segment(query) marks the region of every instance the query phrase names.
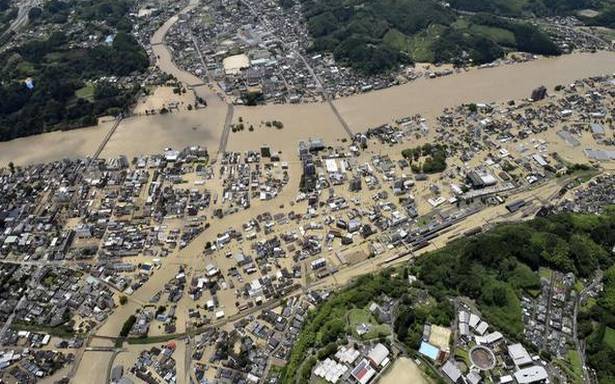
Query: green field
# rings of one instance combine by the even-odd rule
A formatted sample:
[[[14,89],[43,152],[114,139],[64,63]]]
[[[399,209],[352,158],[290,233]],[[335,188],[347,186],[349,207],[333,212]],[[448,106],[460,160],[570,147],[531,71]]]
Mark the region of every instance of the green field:
[[[542,278],[551,279],[552,271],[551,269],[544,267],[540,267],[539,270],[539,276]]]
[[[349,311],[347,315],[347,322],[352,333],[357,337],[356,328],[361,324],[367,324],[370,326],[370,330],[366,333],[360,336],[360,339],[367,340],[379,337],[384,335],[387,336],[391,334],[391,330],[387,325],[379,324],[375,318],[368,310],[355,308]]]
[[[88,83],[83,87],[75,91],[75,93],[76,97],[85,99],[91,101],[94,99],[94,95],[95,89],[94,85],[92,83]]]
[[[565,358],[555,361],[555,364],[561,368],[569,378],[573,384],[581,384],[583,381],[583,374],[581,362],[580,358],[576,350],[569,350]]]
[[[477,35],[492,39],[501,45],[508,47],[514,47],[516,44],[515,36],[514,33],[508,30],[500,28],[474,24],[468,29],[472,32]]]
[[[604,336],[603,341],[605,344],[614,349],[615,349],[615,329],[608,327],[606,327]]]

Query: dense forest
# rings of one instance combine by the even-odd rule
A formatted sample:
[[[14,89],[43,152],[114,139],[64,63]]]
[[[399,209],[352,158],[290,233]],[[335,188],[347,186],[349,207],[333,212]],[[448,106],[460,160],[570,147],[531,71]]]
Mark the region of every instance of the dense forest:
[[[455,241],[441,249],[419,257],[413,266],[386,270],[377,274],[362,276],[347,288],[335,293],[308,316],[308,320],[292,351],[290,360],[283,373],[283,383],[306,382],[317,359],[312,352],[344,338],[345,330],[340,320],[349,309],[363,307],[383,294],[401,300],[393,326],[397,339],[414,351],[418,347],[425,321],[448,326],[454,317],[450,299],[457,296],[465,296],[475,301],[488,322],[515,340],[523,340],[523,327],[520,300],[521,295],[540,287],[538,268],[545,267],[564,272],[572,272],[579,278],[591,279],[598,270],[607,270],[604,277],[605,289],[600,299],[588,303],[579,315],[579,335],[588,340],[588,362],[597,372],[601,384],[612,383],[615,375],[615,255],[612,250],[615,243],[615,209],[600,216],[581,214],[561,214],[519,223],[501,225],[483,234]],[[411,289],[425,290],[434,300],[431,306],[417,306]],[[410,289],[407,282],[409,272],[418,277],[418,281]]]
[[[63,32],[54,32],[47,39],[29,41],[0,55],[0,74],[3,80],[0,84],[0,141],[60,129],[67,129],[96,124],[96,117],[105,114],[116,114],[131,103],[139,89],[133,85],[123,86],[99,79],[113,76],[120,77],[145,71],[149,65],[149,57],[133,36],[123,30],[130,30],[130,24],[126,17],[130,5],[124,0],[82,1],[77,5],[59,0],[52,0],[40,8],[33,8],[29,15],[32,23],[65,23],[71,10],[75,10],[79,19],[88,22],[96,22],[96,28],[106,25],[117,25],[119,31],[115,32],[111,27],[104,27],[103,35],[112,36],[112,42],[100,42],[88,47],[79,47],[72,44],[74,39]]]
[[[473,12],[484,12],[496,15],[510,17],[530,17],[534,16],[539,17],[575,14],[580,10],[587,9],[604,10],[613,5],[611,0],[450,0],[450,4],[452,8],[464,11]]]
[[[331,0],[327,1],[313,0],[301,0],[308,23],[308,29],[314,39],[313,50],[332,52],[339,62],[368,74],[374,74],[390,70],[399,65],[416,61],[466,63],[482,64],[503,56],[507,50],[520,50],[538,54],[557,55],[559,50],[546,34],[533,25],[520,21],[509,21],[492,15],[460,16],[454,11],[433,0],[373,0],[361,1]],[[488,7],[475,7],[480,12],[492,12]],[[507,12],[496,12],[503,15]]]

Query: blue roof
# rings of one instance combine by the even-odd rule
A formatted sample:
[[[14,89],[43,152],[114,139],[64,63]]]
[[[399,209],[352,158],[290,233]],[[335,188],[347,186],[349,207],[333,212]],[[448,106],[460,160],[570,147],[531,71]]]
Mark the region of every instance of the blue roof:
[[[433,360],[437,359],[439,353],[439,349],[436,347],[426,342],[422,342],[419,349],[419,353]]]

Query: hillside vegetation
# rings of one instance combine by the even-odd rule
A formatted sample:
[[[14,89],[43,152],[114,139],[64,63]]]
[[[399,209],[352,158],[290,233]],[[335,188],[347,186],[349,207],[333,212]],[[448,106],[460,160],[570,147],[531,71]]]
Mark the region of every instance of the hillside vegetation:
[[[0,58],[0,141],[61,129],[67,129],[96,124],[96,117],[105,114],[116,114],[130,104],[138,89],[130,85],[121,87],[112,82],[99,80],[110,76],[120,77],[145,71],[149,65],[149,58],[144,50],[129,32],[131,28],[127,15],[130,4],[123,0],[66,2],[59,0],[52,0],[40,8],[33,8],[29,15],[32,24],[61,24],[66,31],[54,32],[44,39],[28,41],[3,53]],[[101,41],[94,44],[81,45],[77,44],[83,37],[69,33],[73,23],[66,20],[70,16],[75,21],[86,22],[86,32],[100,36]],[[112,36],[112,43],[103,41],[107,36]]]
[[[519,300],[522,294],[540,287],[539,268],[544,267],[565,272],[573,272],[579,277],[591,278],[598,269],[605,270],[605,291],[594,306],[580,319],[583,329],[581,337],[588,337],[589,362],[597,371],[601,383],[611,383],[615,374],[615,256],[612,250],[615,240],[615,209],[601,216],[578,214],[562,214],[521,223],[501,225],[481,235],[458,240],[439,250],[420,256],[414,266],[385,270],[376,274],[362,276],[344,290],[335,293],[308,315],[308,319],[292,351],[290,359],[283,372],[283,383],[307,383],[318,352],[332,343],[344,343],[351,330],[345,328],[341,320],[351,311],[361,308],[383,295],[400,300],[393,326],[396,338],[412,350],[418,349],[425,321],[435,324],[449,325],[454,317],[450,298],[465,296],[475,301],[488,322],[515,341],[523,338],[522,314]],[[418,305],[417,292],[426,291],[432,300]],[[410,272],[419,278],[411,287],[407,279]]]
[[[415,61],[463,63],[471,62],[477,64],[489,62],[504,55],[507,50],[520,50],[538,54],[557,55],[559,50],[546,34],[531,24],[519,21],[508,21],[492,14],[508,14],[504,11],[484,6],[466,7],[482,12],[491,12],[486,15],[460,16],[453,10],[434,0],[301,0],[308,23],[308,29],[314,39],[313,50],[331,52],[339,62],[368,74],[374,74],[390,70],[401,64],[406,64]],[[459,1],[462,7],[473,0]],[[508,1],[502,1],[502,5],[508,5]]]

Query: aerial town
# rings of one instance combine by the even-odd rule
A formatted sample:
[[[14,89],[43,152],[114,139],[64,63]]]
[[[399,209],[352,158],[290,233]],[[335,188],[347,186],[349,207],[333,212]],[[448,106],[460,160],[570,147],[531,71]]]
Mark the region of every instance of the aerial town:
[[[552,91],[538,87],[525,99],[499,104],[470,104],[446,109],[434,122],[416,115],[357,134],[343,145],[309,137],[297,143],[296,153],[281,153],[272,144],[241,153],[229,152],[214,161],[207,149],[198,146],[129,158],[65,160],[32,166],[5,168],[2,174],[1,224],[2,281],[7,290],[2,298],[3,377],[34,382],[39,378],[76,374],[76,364],[95,351],[112,351],[115,356],[107,370],[112,382],[179,382],[177,363],[185,364],[182,373],[199,382],[275,382],[275,368],[288,359],[311,309],[327,298],[332,288],[358,273],[409,260],[446,238],[481,232],[500,219],[523,218],[560,199],[559,210],[580,211],[613,203],[612,184],[613,176],[598,176],[600,167],[615,160],[612,121],[606,116],[615,106],[615,78],[605,76],[576,81]],[[544,269],[536,294],[522,297],[525,345],[507,341],[501,332],[482,321],[476,308],[460,300],[455,329],[426,325],[419,352],[452,381],[480,382],[485,374],[502,382],[532,383],[565,373],[541,359],[531,358],[526,348],[545,350],[552,356],[565,356],[574,339],[574,312],[580,295],[587,299],[600,293],[600,282],[580,291],[574,275]],[[372,382],[401,351],[372,341],[391,337],[395,300],[386,298],[349,318],[353,341],[316,365],[312,374],[329,382]],[[591,179],[591,189],[576,189],[583,178]],[[464,356],[465,370],[448,358]],[[594,164],[585,168],[569,161],[573,154],[579,162]],[[429,142],[448,143],[433,147]],[[577,207],[578,200],[590,207]],[[245,134],[237,129],[231,136]]]
[[[530,18],[522,31],[548,37],[561,57],[506,48],[506,54],[482,64],[465,50],[456,62],[402,60],[386,71],[363,72],[338,52],[315,50],[314,21],[305,9],[318,2],[299,0],[102,1],[101,6],[54,1],[11,1],[13,15],[0,23],[1,74],[35,72],[19,82],[37,103],[47,95],[45,121],[28,120],[29,137],[12,135],[19,125],[1,115],[0,165],[0,383],[297,384],[439,384],[607,384],[615,382],[615,215],[615,33],[589,21],[613,10],[545,14]],[[461,9],[461,3],[424,0],[455,20],[453,29],[494,33],[506,40],[513,17],[498,15],[499,27],[474,24],[486,13]],[[61,85],[50,86],[33,74],[39,69],[52,78],[71,72],[54,66],[64,54],[87,61],[78,77],[60,78],[75,96],[63,97]],[[16,104],[2,81],[0,115]],[[443,27],[439,24],[405,37],[409,45]],[[361,14],[371,1],[343,8]],[[466,44],[485,42],[476,37],[460,41]],[[366,28],[356,21],[353,34]]]

